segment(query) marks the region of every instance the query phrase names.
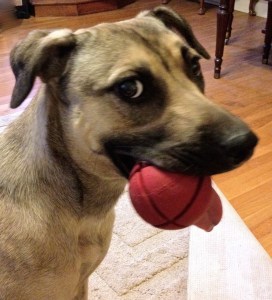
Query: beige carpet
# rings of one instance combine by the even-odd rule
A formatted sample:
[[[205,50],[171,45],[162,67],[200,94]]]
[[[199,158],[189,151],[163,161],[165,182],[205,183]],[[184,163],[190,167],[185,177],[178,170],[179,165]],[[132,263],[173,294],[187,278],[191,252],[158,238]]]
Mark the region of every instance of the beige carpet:
[[[96,272],[91,276],[89,281],[90,291],[89,299],[114,300],[120,299],[143,300],[155,299],[162,300],[181,300],[185,299],[192,300],[272,300],[272,264],[271,259],[248,229],[220,191],[215,187],[220,195],[224,209],[224,213],[222,221],[211,233],[207,233],[195,227],[189,229],[177,231],[160,231],[143,222],[136,214],[131,206],[127,191],[125,191],[116,208],[117,215],[112,242],[108,255]],[[0,117],[0,132],[12,120],[18,116],[17,113],[10,116]]]
[[[113,239],[109,253],[95,274],[90,277],[90,292],[89,299],[99,299],[103,300],[128,299],[146,300],[153,299],[169,300],[186,299],[187,291],[189,230],[175,231],[163,231],[156,229],[142,221],[137,215],[131,205],[127,192],[125,191],[116,208],[116,221],[114,231]]]

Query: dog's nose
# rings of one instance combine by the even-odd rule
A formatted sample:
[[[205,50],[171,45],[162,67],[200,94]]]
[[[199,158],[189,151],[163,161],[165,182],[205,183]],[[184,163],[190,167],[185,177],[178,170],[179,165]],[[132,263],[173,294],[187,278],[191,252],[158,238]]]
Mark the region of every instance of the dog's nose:
[[[231,161],[233,165],[237,165],[239,164],[250,157],[253,153],[254,148],[257,144],[258,140],[257,136],[251,131],[243,131],[245,132],[240,132],[233,135],[222,143],[221,145],[223,148],[226,154]]]

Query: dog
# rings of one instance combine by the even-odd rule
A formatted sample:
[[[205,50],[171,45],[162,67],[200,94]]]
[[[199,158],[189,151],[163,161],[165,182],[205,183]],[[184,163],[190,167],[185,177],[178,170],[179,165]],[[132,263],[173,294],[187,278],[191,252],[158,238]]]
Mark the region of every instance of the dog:
[[[41,78],[42,84],[37,94],[24,112],[0,136],[0,300],[87,299],[87,278],[102,261],[109,248],[114,220],[114,207],[126,184],[133,166],[140,160],[163,169],[198,176],[211,175],[228,171],[240,165],[252,155],[258,139],[244,122],[210,101],[204,94],[204,82],[199,60],[209,58],[207,51],[196,39],[191,28],[184,18],[166,7],[157,7],[152,10],[143,12],[132,19],[110,24],[104,23],[90,28],[74,31],[63,29],[52,31],[40,30],[32,32],[11,51],[11,65],[16,81],[11,100],[11,107],[16,108],[25,100],[32,88],[36,77]]]

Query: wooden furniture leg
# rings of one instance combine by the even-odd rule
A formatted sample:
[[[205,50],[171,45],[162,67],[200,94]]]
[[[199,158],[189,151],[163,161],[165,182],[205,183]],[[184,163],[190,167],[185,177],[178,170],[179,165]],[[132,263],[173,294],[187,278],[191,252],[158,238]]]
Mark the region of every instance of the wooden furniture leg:
[[[256,12],[255,10],[256,2],[257,4],[258,0],[250,0],[249,9],[249,14],[252,16],[256,16]]]
[[[268,64],[268,60],[271,47],[272,37],[272,0],[269,0],[268,3],[268,11],[266,24],[265,37],[264,45],[263,50],[263,54],[262,63],[264,64]]]
[[[200,0],[200,8],[198,14],[200,15],[204,15],[205,13],[205,0]]]
[[[224,50],[225,40],[228,25],[229,17],[229,5],[231,0],[220,0],[219,9],[218,7],[217,16],[217,25],[216,42],[215,61],[214,78],[218,79],[220,78],[221,68],[222,63],[223,59],[222,60]]]
[[[225,44],[228,45],[231,35],[232,30],[233,14],[234,10],[235,0],[230,0],[229,3],[229,14],[227,30],[225,40]]]

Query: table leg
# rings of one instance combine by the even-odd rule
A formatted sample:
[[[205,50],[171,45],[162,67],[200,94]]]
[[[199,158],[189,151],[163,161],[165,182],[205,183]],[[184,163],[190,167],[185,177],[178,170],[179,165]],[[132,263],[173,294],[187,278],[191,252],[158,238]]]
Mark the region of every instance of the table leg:
[[[204,15],[205,13],[205,4],[204,0],[200,0],[200,8],[198,14],[200,15]]]
[[[220,78],[221,68],[222,63],[223,59],[222,60],[224,50],[225,40],[228,25],[229,17],[229,8],[230,0],[220,0],[219,9],[218,7],[217,16],[217,25],[216,42],[215,61],[214,78],[218,79]]]
[[[252,16],[256,16],[256,12],[255,10],[256,2],[257,4],[258,0],[250,0],[249,9],[249,14]]]
[[[227,30],[226,35],[225,42],[226,46],[229,42],[231,35],[232,30],[233,14],[234,10],[235,0],[230,0],[229,3],[229,16]]]
[[[272,37],[272,0],[269,0],[268,3],[268,11],[266,25],[265,38],[263,50],[263,54],[262,63],[264,64],[268,64],[268,60],[271,47]]]

